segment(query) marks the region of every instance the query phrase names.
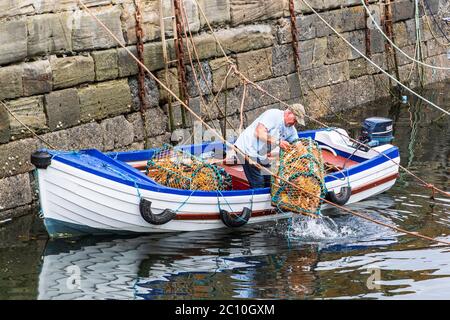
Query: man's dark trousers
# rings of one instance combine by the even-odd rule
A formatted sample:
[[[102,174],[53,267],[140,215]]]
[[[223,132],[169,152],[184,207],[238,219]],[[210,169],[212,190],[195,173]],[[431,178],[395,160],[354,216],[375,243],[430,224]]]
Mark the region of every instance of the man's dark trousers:
[[[251,164],[246,160],[245,161],[244,165],[243,163],[243,168],[246,176],[251,188],[261,188],[270,187],[271,183],[271,175],[266,172],[261,172],[261,170],[255,166]],[[270,164],[264,165],[266,164],[263,164],[258,161],[259,164],[264,167],[269,168]]]

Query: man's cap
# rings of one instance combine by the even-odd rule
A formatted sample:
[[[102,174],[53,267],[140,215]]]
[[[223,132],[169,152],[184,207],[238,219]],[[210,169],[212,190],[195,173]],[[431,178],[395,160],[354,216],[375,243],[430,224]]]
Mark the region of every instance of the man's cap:
[[[305,114],[306,114],[304,106],[302,104],[296,103],[298,104],[292,104],[289,108],[294,114],[296,117],[297,123],[303,126],[305,126]]]

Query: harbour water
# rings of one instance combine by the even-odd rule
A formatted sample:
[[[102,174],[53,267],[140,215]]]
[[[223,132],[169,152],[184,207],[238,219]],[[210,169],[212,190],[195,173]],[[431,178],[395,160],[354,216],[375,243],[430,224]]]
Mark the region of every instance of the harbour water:
[[[401,234],[353,216],[334,210],[322,219],[295,218],[292,224],[282,223],[233,230],[132,237],[89,237],[67,240],[48,240],[41,220],[36,213],[0,225],[0,299],[249,299],[331,299],[335,298],[396,299],[450,299],[450,249],[426,241]],[[346,111],[325,121],[332,125],[348,128],[352,135],[357,135],[362,119],[372,116],[385,116],[395,120],[395,145],[399,146],[402,164],[427,181],[449,190],[450,126],[449,118],[408,96],[408,105],[389,100],[369,107]],[[395,186],[387,192],[350,207],[375,219],[435,238],[450,240],[450,199],[436,194],[435,200],[430,199],[431,193],[410,176],[402,173]],[[439,83],[422,92],[428,98],[444,108],[450,108],[450,83]]]

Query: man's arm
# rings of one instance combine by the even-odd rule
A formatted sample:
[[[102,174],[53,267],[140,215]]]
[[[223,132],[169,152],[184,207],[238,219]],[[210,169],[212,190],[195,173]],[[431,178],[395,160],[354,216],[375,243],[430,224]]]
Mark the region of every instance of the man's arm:
[[[284,150],[285,149],[290,146],[289,142],[288,142],[284,140],[278,142],[275,138],[269,135],[268,132],[267,128],[261,123],[259,123],[256,128],[255,133],[255,135],[258,139],[263,141],[267,143],[267,145],[274,146],[280,146],[280,148]]]

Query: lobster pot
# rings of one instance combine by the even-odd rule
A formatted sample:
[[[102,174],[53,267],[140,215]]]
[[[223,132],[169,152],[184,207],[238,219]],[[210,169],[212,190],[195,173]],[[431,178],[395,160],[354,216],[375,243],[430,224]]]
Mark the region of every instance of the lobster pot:
[[[281,152],[279,165],[276,171],[278,177],[273,176],[271,185],[272,205],[282,210],[306,215],[319,213],[321,202],[320,198],[324,198],[326,190],[324,180],[324,168],[322,156],[319,148],[316,142],[311,139],[301,139],[289,149]],[[299,188],[294,187],[284,181],[288,181]]]
[[[222,168],[198,158],[184,150],[176,149],[169,145],[166,145],[154,153],[153,157],[147,162],[147,174],[151,179],[160,184],[168,187],[187,190],[200,190],[205,191],[230,190],[232,185],[232,180],[230,175]]]

